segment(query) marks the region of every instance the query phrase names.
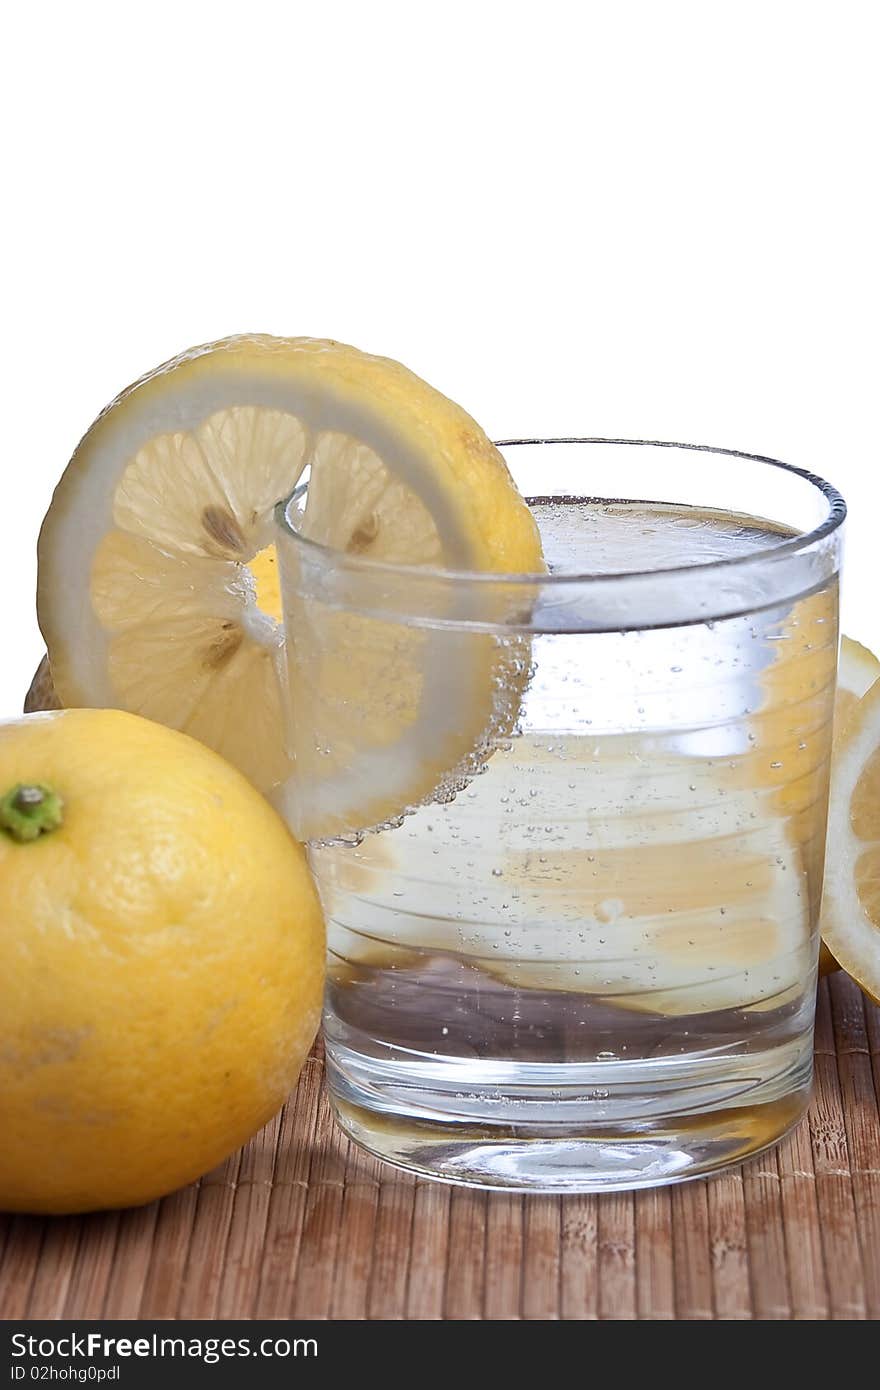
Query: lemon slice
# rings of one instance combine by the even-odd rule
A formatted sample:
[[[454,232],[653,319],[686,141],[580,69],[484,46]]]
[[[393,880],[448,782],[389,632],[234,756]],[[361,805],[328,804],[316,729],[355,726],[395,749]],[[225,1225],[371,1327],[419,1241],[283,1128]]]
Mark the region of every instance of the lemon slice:
[[[869,996],[880,1003],[880,684],[878,680],[852,710],[836,747],[832,778],[827,839],[827,851],[821,925],[823,938],[837,962],[858,982]]]
[[[880,676],[880,660],[865,646],[842,634],[841,638],[834,720],[834,731],[835,741],[840,737],[858,702]]]
[[[793,995],[808,968],[811,948],[801,860],[782,820],[770,814],[759,789],[725,786],[723,773],[669,753],[656,755],[640,770],[638,745],[624,737],[611,741],[594,768],[579,781],[578,796],[594,810],[589,851],[525,847],[510,855],[511,876],[522,884],[518,899],[533,930],[524,934],[524,955],[532,954],[535,939],[542,944],[542,957],[517,968],[517,933],[511,940],[511,963],[504,966],[509,981],[592,993],[621,1008],[668,1015],[687,1015],[727,1008],[758,1010],[777,1007]],[[559,820],[573,820],[569,843],[577,841],[577,806],[557,768],[541,768],[559,802]],[[638,808],[621,817],[620,806]]]
[[[185,731],[229,758],[267,793],[285,784],[299,834],[333,834],[367,827],[421,800],[489,739],[497,705],[497,652],[491,639],[451,652],[422,634],[394,635],[356,613],[331,617],[292,595],[288,615],[309,625],[291,673],[291,694],[313,702],[286,730],[282,683],[287,679],[274,508],[310,470],[302,531],[311,540],[361,558],[404,565],[496,572],[535,571],[542,567],[538,531],[498,452],[468,414],[399,364],[330,341],[241,336],[188,351],[123,391],[85,435],[56,489],[39,542],[38,612],[57,698],[63,706],[119,706]],[[347,739],[328,769],[314,747],[335,733],[338,712],[347,711]],[[439,679],[452,657],[458,685]],[[360,761],[369,766],[369,806]],[[303,666],[313,655],[321,668],[309,674]],[[508,681],[508,717],[516,699]]]
[[[512,988],[593,995],[626,1010],[678,1016],[736,1007],[760,1012],[793,998],[812,965],[813,948],[801,859],[782,819],[769,810],[763,791],[728,785],[720,768],[694,768],[693,759],[657,752],[646,765],[639,742],[625,735],[607,738],[595,763],[585,758],[583,740],[526,738],[494,755],[486,777],[479,777],[448,818],[444,807],[423,808],[412,818],[405,841],[370,836],[356,852],[325,850],[319,864],[333,956],[355,964],[401,963],[401,952],[455,952]],[[502,844],[493,840],[480,849],[479,833],[507,789],[524,783],[524,769],[554,837],[536,836],[526,808],[511,820]],[[394,949],[381,944],[388,936],[387,892],[393,894]],[[372,893],[373,884],[383,884],[383,896]]]
[[[835,749],[851,716],[861,699],[880,676],[880,661],[867,647],[842,634],[841,639],[834,718],[834,741]],[[839,969],[839,965],[823,939],[820,943],[819,974],[824,975]]]

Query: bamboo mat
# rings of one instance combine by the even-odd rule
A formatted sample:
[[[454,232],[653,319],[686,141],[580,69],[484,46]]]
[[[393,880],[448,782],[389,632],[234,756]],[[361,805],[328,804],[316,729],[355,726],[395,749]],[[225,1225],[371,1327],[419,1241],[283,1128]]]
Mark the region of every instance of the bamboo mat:
[[[324,1092],[319,1051],[309,1058],[292,1102],[248,1146],[198,1183],[146,1208],[79,1218],[47,1219],[0,1216],[0,1317],[8,1319],[106,1318],[563,1319],[880,1319],[880,1014],[843,975],[820,986],[814,1098],[806,1121],[777,1149],[714,1179],[638,1193],[572,1197],[527,1197],[449,1188],[409,1177],[358,1153],[333,1125]]]

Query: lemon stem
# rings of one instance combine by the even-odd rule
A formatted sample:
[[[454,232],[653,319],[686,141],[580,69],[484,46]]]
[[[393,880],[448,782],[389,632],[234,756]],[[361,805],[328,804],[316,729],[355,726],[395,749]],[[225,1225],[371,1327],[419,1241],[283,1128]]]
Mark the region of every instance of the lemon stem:
[[[6,792],[0,799],[0,830],[4,831],[14,840],[20,843],[30,842],[55,829],[62,823],[63,801],[52,789],[44,785],[19,783]]]

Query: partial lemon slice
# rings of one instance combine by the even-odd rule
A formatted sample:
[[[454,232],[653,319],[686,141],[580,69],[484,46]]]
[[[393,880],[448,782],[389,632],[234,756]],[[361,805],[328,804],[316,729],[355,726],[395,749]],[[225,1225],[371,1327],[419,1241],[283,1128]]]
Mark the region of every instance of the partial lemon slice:
[[[872,998],[880,1002],[880,681],[876,681],[852,711],[836,748],[832,778],[827,839],[827,852],[821,926],[823,939],[836,960]]]
[[[312,540],[362,558],[407,565],[495,572],[538,571],[542,566],[538,531],[497,450],[465,412],[399,364],[334,342],[244,335],[186,352],[125,390],[88,431],[60,481],[42,529],[39,546],[38,611],[57,697],[64,706],[119,706],[183,730],[224,754],[267,793],[290,778],[309,794],[291,796],[302,835],[347,832],[391,816],[422,799],[486,738],[496,710],[497,669],[491,639],[454,653],[459,683],[425,708],[449,652],[418,635],[389,647],[389,635],[355,613],[333,618],[293,594],[288,612],[310,624],[293,671],[290,692],[319,702],[286,732],[281,683],[286,679],[274,508],[310,470],[302,532]],[[334,726],[330,715],[316,732],[312,716],[321,708],[347,711],[348,738],[326,768],[315,747]],[[359,804],[365,785],[354,764],[370,755],[370,805]],[[307,673],[302,660],[314,656],[323,662],[319,672]],[[343,638],[351,660],[339,659]]]
[[[834,735],[836,741],[843,732],[844,727],[859,701],[880,676],[880,660],[865,646],[842,634],[841,638],[834,720]]]
[[[880,676],[880,660],[866,647],[843,634],[841,638],[834,720],[834,739],[835,749],[849,720],[859,701]],[[823,939],[820,943],[819,974],[824,975],[839,969],[839,965]]]

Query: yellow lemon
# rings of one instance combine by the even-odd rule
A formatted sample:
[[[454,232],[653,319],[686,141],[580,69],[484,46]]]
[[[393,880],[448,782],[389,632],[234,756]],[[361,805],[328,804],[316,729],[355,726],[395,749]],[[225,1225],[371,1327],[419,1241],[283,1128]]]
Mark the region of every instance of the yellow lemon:
[[[143,1203],[199,1176],[242,1143],[279,1108],[295,1081],[318,1026],[324,967],[322,918],[302,852],[274,811],[237,771],[197,741],[125,712],[69,709],[0,724],[0,1209],[37,1212],[69,1212]]]

